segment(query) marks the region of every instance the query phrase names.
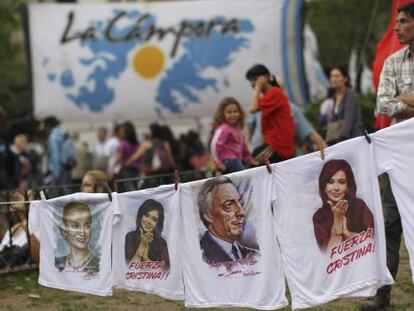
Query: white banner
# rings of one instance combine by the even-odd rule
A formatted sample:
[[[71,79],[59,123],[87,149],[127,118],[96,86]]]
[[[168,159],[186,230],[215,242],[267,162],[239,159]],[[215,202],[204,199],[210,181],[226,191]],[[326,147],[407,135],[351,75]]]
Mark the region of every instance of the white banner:
[[[301,59],[291,61],[280,48],[287,45],[282,32],[289,32],[288,22],[282,19],[283,11],[289,11],[290,2],[303,2],[282,0],[203,0],[154,3],[119,4],[32,4],[29,8],[29,17],[34,98],[34,111],[37,118],[54,115],[63,120],[83,120],[88,119],[111,120],[123,118],[138,120],[173,117],[209,116],[213,114],[220,100],[225,96],[234,96],[246,107],[251,97],[251,87],[244,77],[247,69],[255,63],[263,63],[275,74],[286,76],[286,67],[300,66]],[[297,83],[290,78],[288,83],[293,84]]]

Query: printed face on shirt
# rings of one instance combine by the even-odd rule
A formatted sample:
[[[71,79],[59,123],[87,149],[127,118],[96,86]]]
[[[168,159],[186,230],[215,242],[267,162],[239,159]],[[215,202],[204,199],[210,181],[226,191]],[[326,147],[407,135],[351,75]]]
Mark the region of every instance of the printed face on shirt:
[[[62,231],[64,236],[67,241],[71,246],[79,249],[83,249],[87,248],[90,240],[91,234],[91,225],[92,219],[89,210],[78,208],[80,209],[71,209],[64,215],[63,220],[63,224]]]
[[[224,118],[226,122],[232,125],[236,125],[239,121],[240,117],[240,112],[238,106],[235,104],[228,104],[224,109]]]
[[[141,228],[142,228],[144,232],[153,232],[158,222],[159,216],[159,214],[157,210],[152,210],[147,212],[142,216],[141,223]]]
[[[337,172],[328,180],[325,191],[328,198],[328,199],[334,203],[338,202],[341,200],[345,199],[346,196],[348,192],[348,188],[347,179],[345,172],[341,170]]]
[[[240,237],[243,231],[243,226],[245,213],[239,193],[233,184],[229,183],[225,183],[217,186],[212,192],[212,207],[211,212],[204,214],[205,219],[210,223],[209,229],[214,235],[228,242],[232,243]]]
[[[396,21],[394,28],[394,30],[396,33],[400,44],[411,44],[411,48],[414,43],[414,19],[408,14],[404,12],[400,12],[397,16]]]

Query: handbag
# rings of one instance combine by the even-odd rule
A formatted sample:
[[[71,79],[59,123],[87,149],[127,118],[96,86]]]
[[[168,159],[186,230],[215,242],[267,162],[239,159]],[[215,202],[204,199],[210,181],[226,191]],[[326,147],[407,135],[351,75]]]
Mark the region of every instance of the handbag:
[[[269,159],[274,153],[270,146],[268,144],[264,143],[258,147],[253,151],[252,156],[254,157],[255,161],[257,161],[259,165],[261,165],[265,164],[266,159]]]
[[[29,252],[28,247],[22,247],[15,245],[8,245],[4,247],[4,248],[0,253],[0,269],[2,269],[6,267],[13,267],[21,265],[27,262],[29,258]]]
[[[343,125],[343,120],[338,120],[334,121],[330,121],[332,122],[328,123],[326,133],[325,140],[328,144],[331,142],[336,142],[340,137]]]
[[[28,222],[27,220],[25,229],[27,240],[27,244],[23,246],[14,245],[13,240],[12,225],[10,219],[11,216],[10,205],[8,205],[7,210],[8,229],[9,237],[9,243],[4,247],[0,253],[0,269],[3,269],[7,267],[10,268],[25,264],[26,262],[30,262],[30,235],[28,227]],[[26,201],[24,204],[25,209],[26,219],[28,219],[28,207]],[[24,197],[27,202],[27,196],[25,193]]]

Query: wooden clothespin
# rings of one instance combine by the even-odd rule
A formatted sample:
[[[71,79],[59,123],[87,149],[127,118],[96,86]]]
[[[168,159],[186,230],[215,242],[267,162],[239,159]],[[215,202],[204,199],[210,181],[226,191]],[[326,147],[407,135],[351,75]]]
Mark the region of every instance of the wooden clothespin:
[[[180,183],[180,175],[178,170],[175,170],[174,173],[174,177],[175,189],[177,192],[178,188],[178,184]]]
[[[264,161],[264,162],[269,173],[270,175],[272,172],[272,168],[271,170],[270,162],[267,156],[265,156]]]

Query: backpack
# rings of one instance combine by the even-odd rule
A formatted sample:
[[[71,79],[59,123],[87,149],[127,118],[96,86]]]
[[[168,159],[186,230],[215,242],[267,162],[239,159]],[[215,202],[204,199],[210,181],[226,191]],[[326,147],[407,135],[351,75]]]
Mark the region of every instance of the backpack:
[[[77,154],[75,145],[73,140],[70,136],[69,134],[65,133],[63,137],[62,146],[62,164],[65,169],[73,169],[76,165],[77,164],[76,155]]]

